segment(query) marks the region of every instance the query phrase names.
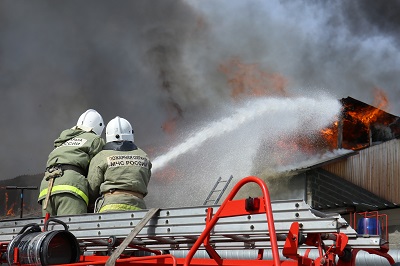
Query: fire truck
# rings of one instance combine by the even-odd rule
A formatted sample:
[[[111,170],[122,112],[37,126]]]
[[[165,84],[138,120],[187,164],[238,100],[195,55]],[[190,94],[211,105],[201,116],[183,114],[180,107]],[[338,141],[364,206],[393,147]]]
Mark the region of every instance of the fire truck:
[[[102,213],[90,213],[82,215],[13,219],[0,221],[0,260],[5,265],[171,265],[224,265],[228,266],[261,265],[285,266],[289,265],[308,266],[326,265],[351,266],[355,265],[358,252],[363,251],[385,259],[389,265],[399,265],[388,252],[389,246],[387,227],[387,217],[376,212],[354,213],[349,224],[339,213],[324,213],[311,208],[304,200],[287,200],[271,201],[267,185],[256,176],[248,176],[238,182],[220,205],[216,205],[162,209],[154,208],[149,210]],[[237,193],[246,183],[254,183],[261,189],[262,197],[235,199]]]

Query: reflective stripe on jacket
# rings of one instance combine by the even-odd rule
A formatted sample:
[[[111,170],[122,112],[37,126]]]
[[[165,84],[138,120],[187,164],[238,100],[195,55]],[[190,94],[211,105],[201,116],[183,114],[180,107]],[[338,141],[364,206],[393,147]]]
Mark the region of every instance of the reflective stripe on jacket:
[[[68,185],[56,185],[55,187],[54,185],[51,192],[54,193],[63,193],[63,192],[75,194],[80,196],[86,203],[88,206],[89,200],[89,198],[87,194],[86,194],[81,190],[74,186]],[[48,188],[42,189],[39,195],[39,198],[45,198],[47,194],[48,190]]]
[[[109,211],[129,211],[142,210],[142,209],[135,206],[130,205],[126,204],[107,204],[109,205],[102,206],[99,211],[99,213]]]

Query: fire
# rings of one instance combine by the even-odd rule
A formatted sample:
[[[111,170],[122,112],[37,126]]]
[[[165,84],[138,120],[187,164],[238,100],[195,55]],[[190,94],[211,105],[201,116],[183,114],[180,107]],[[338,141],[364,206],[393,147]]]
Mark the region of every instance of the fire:
[[[280,140],[278,141],[277,145],[282,150],[287,150],[294,154],[297,153],[299,154],[311,156],[321,152],[333,149],[330,143],[327,139],[317,132],[314,133],[310,132],[305,133],[287,136],[286,137],[282,136]],[[328,128],[324,130],[324,136],[330,136],[333,140],[335,137],[335,132],[333,128]]]
[[[321,135],[321,136],[325,141],[328,147],[332,150],[337,148],[338,134],[338,121],[336,121],[331,125],[333,126],[327,127],[325,128],[320,131]]]
[[[386,133],[390,128],[391,123],[397,118],[381,110],[387,108],[388,104],[388,98],[383,90],[376,88],[374,91],[374,106],[369,105],[351,98],[342,99],[343,108],[341,117],[336,120],[329,126],[320,130],[318,134],[304,135],[299,134],[291,136],[282,140],[282,143],[278,144],[281,147],[290,145],[293,152],[300,152],[306,155],[341,148],[354,150],[358,150],[367,147],[376,141],[382,141],[387,138]]]
[[[243,96],[263,96],[267,95],[280,96],[287,96],[286,88],[287,84],[287,80],[282,75],[275,73],[271,73],[261,70],[259,64],[248,64],[244,63],[238,58],[233,58],[219,66],[219,70],[225,74],[231,89],[231,94],[232,98],[237,99]],[[171,134],[175,132],[177,122],[183,117],[183,110],[179,104],[171,99],[166,104],[166,112],[168,117],[162,126],[163,131],[169,134]],[[166,78],[166,73],[161,71],[160,76],[164,81],[162,84],[162,89],[168,92],[171,90],[171,83]]]
[[[341,120],[341,124],[339,126],[339,121],[335,121],[332,126],[326,128],[321,131],[321,136],[330,144],[331,148],[343,148],[357,150],[369,146],[372,140],[373,134],[376,130],[376,125],[380,125],[387,126],[394,121],[392,116],[381,110],[388,107],[389,102],[385,92],[381,89],[375,87],[374,92],[374,97],[373,106],[366,104],[350,98],[342,99],[343,108]],[[342,143],[339,143],[338,135],[342,133]],[[339,133],[339,128],[340,126],[341,133]]]
[[[270,73],[261,70],[258,64],[243,64],[239,58],[234,58],[223,64],[218,68],[227,76],[228,82],[232,90],[230,95],[235,99],[236,99],[243,95],[260,96],[270,95],[283,96],[287,96],[286,88],[287,82],[285,78],[279,74],[275,73]]]
[[[233,58],[225,63],[220,65],[219,69],[227,76],[228,83],[231,88],[231,95],[235,100],[242,96],[281,96],[288,97],[288,94],[286,90],[287,85],[287,81],[282,75],[261,70],[259,64],[248,64],[244,63],[238,58]],[[310,155],[316,152],[316,150],[321,150],[332,149],[337,146],[337,121],[334,125],[321,131],[322,137],[317,133],[312,135],[308,134],[304,135],[298,134],[287,137],[276,143],[280,150],[293,150],[291,151]]]
[[[382,109],[386,109],[388,105],[388,99],[384,91],[378,88],[374,88],[374,101],[373,105],[377,108],[370,106],[365,107],[362,111],[355,112],[353,111],[349,111],[348,114],[356,120],[361,122],[365,125],[368,126],[372,123],[376,122],[383,112]]]
[[[388,98],[386,94],[382,89],[378,88],[374,88],[374,101],[373,105],[380,109],[384,110],[388,107],[389,103]]]
[[[9,205],[9,195],[6,191],[5,193],[5,212],[6,216],[15,216],[15,212],[14,209],[16,205],[16,203],[15,202],[11,204],[10,208]]]
[[[6,216],[15,216],[15,211],[14,210],[15,204],[14,202],[8,210],[7,209]]]

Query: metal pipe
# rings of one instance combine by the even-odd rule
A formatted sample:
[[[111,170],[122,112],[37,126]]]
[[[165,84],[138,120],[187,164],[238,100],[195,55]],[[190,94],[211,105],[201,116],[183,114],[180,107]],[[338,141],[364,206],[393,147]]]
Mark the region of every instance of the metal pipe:
[[[359,251],[356,257],[356,266],[390,266],[389,262],[384,258],[376,255],[370,254],[364,251]],[[256,259],[258,254],[258,250],[252,250],[217,250],[218,254],[223,258],[243,260],[247,260]],[[185,258],[189,250],[170,250],[170,254],[176,257],[181,258]],[[400,250],[389,250],[388,254],[392,256],[395,262],[400,262]],[[200,258],[202,259],[209,258],[209,256],[205,250],[198,250],[193,258]],[[271,250],[264,250],[264,260],[272,260],[272,254]],[[309,254],[309,258],[316,259],[319,255],[317,249],[312,249]],[[280,255],[280,260],[287,260],[284,256]],[[302,255],[305,253],[300,250],[299,254]],[[280,250],[279,254],[282,254],[282,250]]]

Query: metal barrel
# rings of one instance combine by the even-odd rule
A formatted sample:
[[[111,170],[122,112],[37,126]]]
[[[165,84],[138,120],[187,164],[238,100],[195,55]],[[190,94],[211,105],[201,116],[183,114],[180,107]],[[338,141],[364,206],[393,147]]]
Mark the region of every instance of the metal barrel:
[[[36,232],[29,232],[18,235],[11,241],[7,248],[7,260],[9,265],[43,265],[62,264],[73,263],[79,261],[80,253],[79,245],[74,235],[68,231],[62,230],[54,230],[56,231]],[[14,258],[14,254],[17,248],[18,249],[17,258]],[[17,261],[13,260],[17,259]]]

